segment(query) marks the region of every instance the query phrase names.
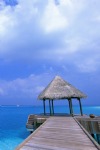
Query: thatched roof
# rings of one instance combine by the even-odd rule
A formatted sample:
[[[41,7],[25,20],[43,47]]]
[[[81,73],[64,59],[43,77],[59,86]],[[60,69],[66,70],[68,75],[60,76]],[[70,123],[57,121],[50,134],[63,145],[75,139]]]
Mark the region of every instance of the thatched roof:
[[[76,98],[84,98],[87,96],[79,90],[77,89],[73,86],[64,80],[59,76],[56,76],[51,82],[42,92],[38,97],[38,99],[61,99]]]

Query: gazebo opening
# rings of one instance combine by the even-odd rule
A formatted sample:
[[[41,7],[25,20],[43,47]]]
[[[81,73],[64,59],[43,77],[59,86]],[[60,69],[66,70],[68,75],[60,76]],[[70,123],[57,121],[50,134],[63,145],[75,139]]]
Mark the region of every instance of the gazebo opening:
[[[84,93],[77,89],[69,83],[61,78],[60,76],[56,76],[48,85],[40,94],[38,97],[38,99],[43,100],[44,114],[45,116],[46,114],[46,110],[45,101],[48,101],[49,103],[49,105],[50,115],[54,115],[54,100],[66,100],[66,99],[68,100],[70,115],[74,116],[72,115],[74,115],[73,112],[72,101],[73,99],[77,99],[79,101],[80,111],[81,115],[83,115],[82,107],[81,102],[81,98],[86,98],[86,95]]]

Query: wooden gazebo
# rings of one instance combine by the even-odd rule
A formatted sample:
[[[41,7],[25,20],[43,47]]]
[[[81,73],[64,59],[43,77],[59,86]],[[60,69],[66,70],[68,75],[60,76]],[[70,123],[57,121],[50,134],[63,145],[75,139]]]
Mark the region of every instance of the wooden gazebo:
[[[82,114],[83,116],[81,101],[80,99],[82,98],[86,98],[86,95],[79,90],[77,89],[73,86],[64,80],[59,76],[56,76],[50,83],[42,92],[38,97],[38,99],[43,100],[44,110],[44,115],[46,114],[45,101],[48,100],[49,102],[49,104],[50,114],[54,114],[54,111],[53,100],[66,99],[67,99],[69,103],[69,107],[70,113],[73,117],[72,99],[77,99],[79,102],[81,116]]]

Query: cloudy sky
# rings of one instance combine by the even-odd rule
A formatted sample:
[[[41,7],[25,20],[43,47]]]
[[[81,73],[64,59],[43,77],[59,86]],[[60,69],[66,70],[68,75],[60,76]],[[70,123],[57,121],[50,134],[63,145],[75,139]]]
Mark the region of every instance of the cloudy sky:
[[[0,0],[0,105],[9,105],[13,104],[14,105],[18,104],[27,105],[40,104],[37,100],[38,95],[44,88],[54,77],[55,75],[59,75],[73,85],[85,93],[88,97],[87,99],[83,99],[82,102],[85,105],[100,105],[100,43],[100,0],[27,0]]]

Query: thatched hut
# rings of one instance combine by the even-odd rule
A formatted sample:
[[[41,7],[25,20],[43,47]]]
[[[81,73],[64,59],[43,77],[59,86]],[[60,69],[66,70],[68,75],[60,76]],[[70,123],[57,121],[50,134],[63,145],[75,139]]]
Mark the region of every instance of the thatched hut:
[[[49,100],[49,102],[50,114],[54,114],[54,111],[53,100],[66,99],[68,100],[69,104],[70,113],[73,117],[72,101],[72,99],[76,98],[79,102],[81,115],[83,115],[81,101],[80,99],[82,98],[86,98],[86,95],[79,90],[77,89],[73,86],[64,80],[59,76],[56,76],[50,83],[42,92],[38,97],[38,99],[43,100],[44,110],[44,114],[46,114],[45,104],[45,100]]]

